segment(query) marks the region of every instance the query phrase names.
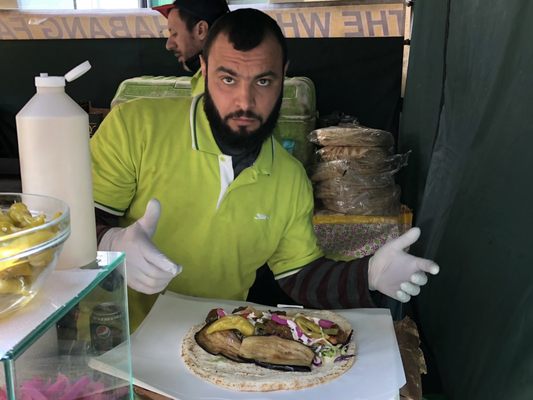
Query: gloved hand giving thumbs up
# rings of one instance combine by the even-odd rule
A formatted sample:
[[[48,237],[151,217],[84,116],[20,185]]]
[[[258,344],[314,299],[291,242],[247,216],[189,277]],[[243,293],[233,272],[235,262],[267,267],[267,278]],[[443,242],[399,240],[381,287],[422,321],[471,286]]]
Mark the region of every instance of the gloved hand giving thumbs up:
[[[435,275],[439,272],[439,266],[432,261],[410,255],[403,250],[416,242],[420,235],[420,228],[411,228],[409,231],[382,246],[369,260],[368,278],[370,290],[377,290],[384,294],[401,302],[408,302],[412,296],[418,295],[420,291],[420,286],[424,285],[427,281],[426,272]]]
[[[107,251],[123,251],[126,255],[126,273],[127,283],[130,288],[143,293],[150,294],[161,292],[167,286],[171,279],[181,272],[182,267],[174,263],[163,254],[153,243],[151,239],[157,227],[161,209],[159,201],[152,198],[148,203],[143,217],[127,228],[111,228],[105,233],[97,249]]]

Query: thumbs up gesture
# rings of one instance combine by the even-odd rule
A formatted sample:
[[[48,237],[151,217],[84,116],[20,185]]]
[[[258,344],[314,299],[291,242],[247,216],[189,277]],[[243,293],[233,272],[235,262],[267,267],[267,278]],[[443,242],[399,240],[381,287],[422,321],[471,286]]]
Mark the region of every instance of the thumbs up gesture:
[[[158,200],[152,198],[148,203],[143,217],[127,228],[111,228],[105,233],[97,249],[107,251],[121,251],[126,253],[126,280],[129,287],[137,291],[148,294],[158,293],[165,289],[171,279],[181,272],[182,267],[176,264],[166,257],[153,243],[151,239],[156,230],[161,210],[161,206]]]

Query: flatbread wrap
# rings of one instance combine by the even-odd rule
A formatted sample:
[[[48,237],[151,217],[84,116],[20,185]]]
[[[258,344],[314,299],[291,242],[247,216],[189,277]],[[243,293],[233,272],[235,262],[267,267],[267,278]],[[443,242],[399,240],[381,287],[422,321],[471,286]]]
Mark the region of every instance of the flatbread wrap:
[[[214,309],[210,311],[204,323],[193,326],[184,337],[182,343],[182,356],[185,365],[193,374],[216,385],[238,391],[260,392],[286,390],[298,390],[324,384],[342,375],[352,367],[356,358],[355,336],[349,322],[343,317],[331,311],[321,310],[290,310],[269,309],[261,310],[250,307],[241,307],[229,313],[221,309]]]

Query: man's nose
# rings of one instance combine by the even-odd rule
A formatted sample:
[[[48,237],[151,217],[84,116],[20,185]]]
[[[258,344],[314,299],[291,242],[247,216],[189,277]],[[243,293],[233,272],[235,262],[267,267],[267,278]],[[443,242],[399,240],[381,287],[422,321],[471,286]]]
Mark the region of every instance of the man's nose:
[[[246,111],[252,109],[255,105],[255,93],[252,85],[246,83],[242,83],[239,87],[236,98],[237,106],[241,109]]]
[[[172,39],[172,37],[168,37],[166,41],[165,48],[169,51],[175,48],[174,41]]]

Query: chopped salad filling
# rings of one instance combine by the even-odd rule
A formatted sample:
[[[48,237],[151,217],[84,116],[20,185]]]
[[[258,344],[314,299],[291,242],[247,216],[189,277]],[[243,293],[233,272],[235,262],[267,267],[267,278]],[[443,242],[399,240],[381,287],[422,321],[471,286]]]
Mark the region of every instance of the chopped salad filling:
[[[311,317],[298,313],[290,317],[283,312],[260,311],[251,307],[247,307],[242,309],[238,309],[232,313],[228,313],[219,308],[216,313],[218,319],[232,315],[239,315],[244,318],[253,326],[256,331],[262,326],[270,321],[289,329],[293,340],[300,342],[312,349],[315,354],[313,365],[317,367],[327,364],[342,361],[355,356],[355,354],[348,354],[348,347],[353,331],[349,332],[343,332],[341,328],[332,321]]]

